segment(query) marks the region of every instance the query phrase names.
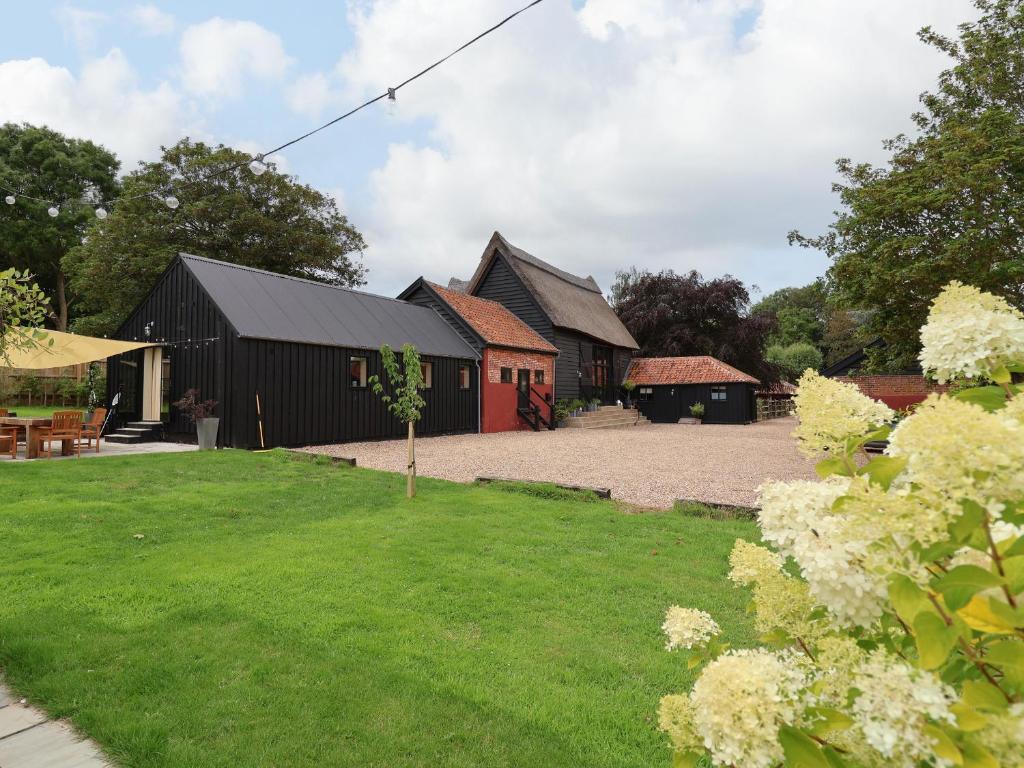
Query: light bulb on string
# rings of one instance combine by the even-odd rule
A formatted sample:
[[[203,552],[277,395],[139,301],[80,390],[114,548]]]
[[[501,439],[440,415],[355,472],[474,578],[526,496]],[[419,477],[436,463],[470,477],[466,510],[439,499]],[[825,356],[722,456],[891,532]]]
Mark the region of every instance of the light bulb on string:
[[[180,204],[180,201],[174,195],[170,195],[165,197],[163,202],[169,209],[174,210],[178,208]]]
[[[267,167],[263,161],[264,155],[260,154],[255,156],[249,164],[250,171],[257,177],[262,175],[267,171]]]
[[[385,104],[385,110],[389,116],[394,117],[397,115],[397,107],[396,92],[394,88],[387,88],[387,98]]]
[[[47,214],[52,218],[56,218],[60,213],[59,208],[55,206],[52,206],[48,208]]]
[[[95,214],[97,218],[101,220],[105,220],[108,216],[108,212],[102,206],[95,208]]]
[[[16,199],[14,195],[13,194],[9,194],[5,197],[5,201],[7,205],[14,205],[16,201]]]

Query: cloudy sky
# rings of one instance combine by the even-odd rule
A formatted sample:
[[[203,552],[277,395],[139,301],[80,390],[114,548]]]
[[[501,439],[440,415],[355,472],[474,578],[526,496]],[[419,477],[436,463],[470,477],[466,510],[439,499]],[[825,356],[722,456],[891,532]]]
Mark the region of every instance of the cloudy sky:
[[[787,230],[822,231],[837,203],[830,191],[835,157],[880,161],[882,139],[911,129],[909,115],[946,61],[916,41],[915,31],[926,23],[946,32],[974,15],[969,0],[548,0],[400,93],[396,113],[370,109],[285,152],[280,166],[336,198],[368,241],[369,289],[394,294],[421,274],[437,280],[469,275],[492,231],[499,230],[512,242],[575,273],[591,274],[607,289],[615,270],[632,265],[735,275],[765,291],[810,281],[827,266],[823,256],[786,246]],[[29,121],[97,141],[118,152],[127,170],[185,135],[256,151],[278,145],[402,80],[525,3],[521,0],[297,0],[256,4],[248,0],[168,0],[155,4],[83,0],[75,3],[19,3],[5,8],[0,38],[0,120]]]

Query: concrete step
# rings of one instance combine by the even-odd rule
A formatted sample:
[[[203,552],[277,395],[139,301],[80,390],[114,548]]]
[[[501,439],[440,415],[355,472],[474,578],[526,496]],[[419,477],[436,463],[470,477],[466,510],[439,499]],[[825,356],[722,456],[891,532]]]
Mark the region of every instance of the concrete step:
[[[628,411],[619,408],[617,413],[594,413],[579,417],[573,417],[568,420],[567,426],[571,428],[578,428],[593,429],[644,426],[650,424],[649,420],[642,416],[638,416],[636,411]]]
[[[147,429],[162,428],[164,423],[160,421],[134,421],[132,422],[127,422],[125,426],[132,428],[143,428]]]
[[[109,443],[132,444],[148,442],[154,442],[154,441],[142,435],[132,433],[117,432],[104,436],[104,440]]]

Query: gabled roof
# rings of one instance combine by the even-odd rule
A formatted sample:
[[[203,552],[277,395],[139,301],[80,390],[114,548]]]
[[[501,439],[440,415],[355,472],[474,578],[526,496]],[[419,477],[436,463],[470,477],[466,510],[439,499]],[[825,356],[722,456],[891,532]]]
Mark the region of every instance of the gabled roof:
[[[641,386],[666,385],[746,383],[759,384],[759,380],[711,356],[689,356],[685,357],[635,358],[631,361],[626,377]]]
[[[633,349],[639,346],[608,304],[593,277],[582,278],[559,269],[508,243],[499,232],[494,232],[468,288],[468,293],[475,294],[491,263],[499,254],[503,257],[555,326],[577,331],[612,345]]]
[[[485,343],[496,346],[555,354],[559,351],[500,303],[445,288],[424,280],[425,285],[456,314],[463,318]]]
[[[413,344],[422,355],[477,359],[477,353],[433,310],[390,298],[181,253],[179,257],[241,337],[372,350],[387,344],[396,349],[407,343]]]

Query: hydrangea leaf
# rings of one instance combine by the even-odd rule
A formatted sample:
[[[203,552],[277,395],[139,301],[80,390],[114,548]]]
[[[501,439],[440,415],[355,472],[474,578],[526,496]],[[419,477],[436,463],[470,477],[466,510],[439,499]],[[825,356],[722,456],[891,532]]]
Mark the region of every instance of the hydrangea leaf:
[[[889,488],[892,483],[906,468],[908,461],[906,457],[879,456],[871,460],[858,471],[858,475],[866,475],[872,481],[885,489]]]
[[[957,615],[970,627],[981,632],[996,634],[1013,634],[1015,630],[1014,623],[999,615],[990,608],[988,599],[975,595],[967,605],[957,611]]]
[[[964,759],[961,751],[949,736],[942,729],[930,724],[925,726],[925,733],[933,739],[933,750],[936,756],[955,765],[960,766],[964,765]]]
[[[966,740],[962,747],[963,764],[964,768],[1000,768],[1000,764],[988,751],[972,740]]]
[[[848,466],[844,460],[840,458],[829,458],[821,461],[816,464],[815,469],[816,473],[822,478],[826,478],[832,475],[839,475],[848,476],[851,474]]]
[[[1000,586],[1001,582],[998,576],[980,567],[972,565],[961,565],[946,573],[935,582],[935,589],[942,594],[946,604],[951,611],[956,611],[968,604],[972,597],[983,590]]]
[[[950,707],[957,720],[957,725],[960,730],[967,732],[975,732],[984,728],[989,724],[989,719],[977,710],[964,702],[958,702]]]
[[[1024,555],[1015,556],[1009,557],[1002,562],[1002,566],[1007,584],[1011,592],[1015,594],[1019,593],[1024,590]]]
[[[935,611],[924,591],[908,577],[900,575],[891,579],[889,587],[889,597],[895,611],[904,624],[913,625],[916,616],[923,611]]]
[[[673,756],[673,768],[696,768],[702,756],[698,753],[692,752],[675,752]]]
[[[1024,643],[1010,640],[1004,640],[991,645],[987,650],[985,658],[986,662],[995,666],[1003,672],[1004,680],[1016,689],[1024,688]]]
[[[815,735],[820,736],[825,733],[850,729],[854,723],[853,719],[841,711],[826,707],[816,707],[808,710],[808,715],[815,721],[809,732]]]
[[[913,624],[915,640],[917,646],[920,664],[923,669],[931,670],[939,668],[946,661],[957,642],[959,633],[955,626],[949,626],[938,616],[932,613],[921,612],[917,615]]]
[[[797,729],[784,725],[779,732],[779,740],[785,755],[785,765],[789,768],[831,768],[831,767],[820,746],[808,736]]]
[[[974,531],[978,530],[985,518],[985,509],[972,500],[964,500],[961,504],[963,512],[959,518],[951,524],[950,529],[951,534],[957,542],[962,542],[968,539]]]
[[[956,399],[975,404],[989,411],[995,411],[1004,407],[1006,403],[1006,392],[1001,386],[983,386],[963,390],[953,395]]]
[[[968,680],[963,683],[962,696],[962,702],[966,705],[986,712],[1003,712],[1008,706],[1005,698],[996,687],[986,681],[980,680]]]

